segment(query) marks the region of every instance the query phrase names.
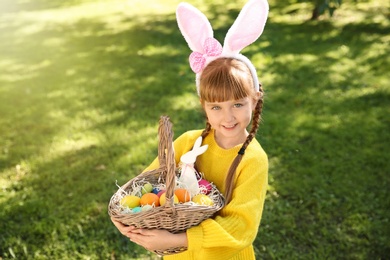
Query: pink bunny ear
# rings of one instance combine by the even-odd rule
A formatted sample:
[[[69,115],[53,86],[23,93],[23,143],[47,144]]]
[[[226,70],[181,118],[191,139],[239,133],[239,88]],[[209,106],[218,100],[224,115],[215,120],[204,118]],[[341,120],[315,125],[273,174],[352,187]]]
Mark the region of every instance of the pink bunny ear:
[[[210,23],[205,15],[193,6],[187,3],[180,3],[177,8],[176,13],[178,25],[181,32],[189,46],[192,51],[201,52],[203,51],[203,46],[207,38],[213,38],[213,31]]]
[[[225,38],[223,54],[238,54],[241,50],[255,41],[259,38],[262,33],[264,29],[268,14],[269,6],[267,0],[250,0],[243,8],[240,13],[236,20],[232,26],[229,30]]]

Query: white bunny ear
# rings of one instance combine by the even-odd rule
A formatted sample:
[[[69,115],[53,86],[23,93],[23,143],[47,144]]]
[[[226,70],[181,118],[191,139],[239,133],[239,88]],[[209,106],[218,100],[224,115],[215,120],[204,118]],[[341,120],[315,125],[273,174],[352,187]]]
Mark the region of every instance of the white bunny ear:
[[[213,31],[210,23],[207,18],[203,13],[193,6],[187,3],[180,3],[177,8],[176,13],[177,20],[179,28],[190,48],[193,51],[201,52],[206,39],[213,37]]]
[[[202,142],[202,136],[199,136],[196,140],[194,144],[193,149],[194,150],[201,146]]]
[[[205,146],[201,146],[201,147],[194,150],[194,151],[196,154],[196,156],[203,154],[208,148],[208,145],[203,145]]]
[[[223,49],[223,54],[238,54],[241,50],[255,41],[259,38],[262,33],[264,29],[268,14],[269,6],[267,0],[250,0],[243,8],[232,26],[229,30],[225,38]]]
[[[208,148],[208,145],[201,146],[202,142],[202,136],[199,136],[196,140],[192,149],[193,153],[197,156],[204,153]]]

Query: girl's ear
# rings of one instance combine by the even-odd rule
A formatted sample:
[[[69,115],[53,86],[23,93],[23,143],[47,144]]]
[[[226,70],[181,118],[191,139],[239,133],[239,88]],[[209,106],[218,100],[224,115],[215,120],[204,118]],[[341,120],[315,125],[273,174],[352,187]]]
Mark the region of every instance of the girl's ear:
[[[262,98],[263,93],[259,91],[258,90],[255,94],[255,99],[258,100]]]

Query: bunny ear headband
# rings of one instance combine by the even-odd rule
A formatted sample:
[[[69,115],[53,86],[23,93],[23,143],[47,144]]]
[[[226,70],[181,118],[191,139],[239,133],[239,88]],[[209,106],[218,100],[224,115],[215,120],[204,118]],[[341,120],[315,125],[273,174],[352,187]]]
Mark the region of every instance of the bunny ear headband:
[[[242,49],[251,44],[259,38],[263,31],[267,19],[269,6],[267,0],[249,0],[243,8],[234,23],[228,31],[224,41],[223,47],[213,36],[213,30],[210,23],[205,15],[193,6],[187,3],[180,3],[177,9],[176,14],[178,25],[181,32],[192,51],[189,60],[191,68],[196,74],[196,83],[198,95],[199,95],[199,79],[203,70],[211,61],[221,57],[234,58],[243,62],[247,65],[251,72],[253,79],[255,90],[259,92],[259,84],[255,67],[248,58],[239,53]]]

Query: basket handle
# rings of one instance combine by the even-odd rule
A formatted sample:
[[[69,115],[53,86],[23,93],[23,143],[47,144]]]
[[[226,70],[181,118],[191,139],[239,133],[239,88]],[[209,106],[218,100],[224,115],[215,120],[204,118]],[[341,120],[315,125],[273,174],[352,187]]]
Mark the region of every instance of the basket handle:
[[[161,116],[160,119],[158,132],[159,136],[158,156],[161,168],[166,168],[166,200],[165,207],[169,207],[173,208],[174,199],[173,198],[174,194],[175,182],[175,169],[176,165],[175,160],[173,144],[173,135],[172,124],[168,116]]]

